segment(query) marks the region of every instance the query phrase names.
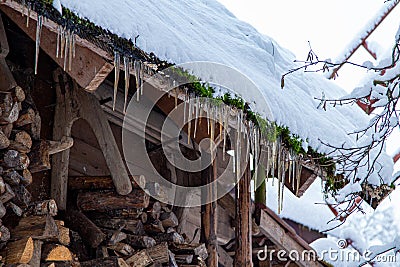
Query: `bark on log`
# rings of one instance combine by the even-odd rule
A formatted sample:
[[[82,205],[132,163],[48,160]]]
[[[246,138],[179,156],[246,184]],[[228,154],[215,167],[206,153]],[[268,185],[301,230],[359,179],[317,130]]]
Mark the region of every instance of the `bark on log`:
[[[144,224],[144,230],[146,233],[153,234],[164,233],[165,231],[164,227],[163,226],[161,221],[157,220],[153,220],[149,222],[146,222],[146,224]]]
[[[3,176],[4,181],[11,186],[18,186],[21,181],[21,177],[23,180],[23,177],[16,171],[12,169],[11,169],[4,171]]]
[[[40,267],[41,262],[41,258],[43,241],[39,240],[34,240],[33,242],[34,248],[32,257],[28,264],[32,267]]]
[[[23,210],[17,205],[11,201],[10,201],[6,203],[7,208],[9,208],[19,217],[21,217],[23,213]]]
[[[22,177],[20,177],[21,181],[22,184],[25,185],[30,185],[32,183],[33,179],[31,172],[27,169],[26,169],[22,171]]]
[[[152,207],[148,212],[150,215],[154,220],[158,220],[160,217],[162,207],[161,206],[160,202],[156,201],[155,201],[152,206]]]
[[[42,247],[42,255],[41,259],[44,261],[71,261],[73,260],[71,251],[66,247],[62,245],[56,244],[44,244]]]
[[[6,263],[11,264],[15,263],[28,264],[32,258],[34,251],[34,243],[32,237],[25,237],[25,238],[14,241],[7,244],[6,258]]]
[[[0,125],[0,128],[1,130],[7,138],[8,140],[10,137],[13,129],[13,125],[14,124],[10,123],[5,125]]]
[[[0,131],[0,149],[4,149],[9,147],[10,143],[10,141],[7,136],[3,131]]]
[[[153,236],[153,237],[157,243],[168,242],[168,243],[183,244],[185,241],[183,237],[179,234],[175,232],[171,232],[173,233],[164,233],[156,235]]]
[[[41,118],[38,112],[34,112],[32,109],[33,113],[33,114],[28,115],[29,118],[25,118],[27,119],[24,121],[22,120],[18,123],[23,125],[17,127],[29,133],[32,139],[32,140],[39,141],[41,136],[40,137],[41,131]],[[21,118],[20,116],[19,121]]]
[[[71,243],[70,242],[69,228],[68,228],[64,226],[64,222],[59,220],[55,220],[56,226],[57,224],[58,232],[58,240],[60,243],[61,244],[67,246]]]
[[[152,260],[145,249],[136,253],[125,261],[130,266],[140,267],[144,267],[148,266],[154,262]]]
[[[13,186],[12,189],[14,191],[15,195],[14,199],[13,197],[13,202],[23,209],[25,209],[30,205],[32,198],[32,196],[28,190],[23,185],[19,185],[17,186]]]
[[[129,256],[133,255],[134,251],[134,249],[128,244],[127,244],[120,242],[115,245],[111,246],[108,246],[108,248],[113,250],[118,253],[124,256]]]
[[[26,96],[24,91],[20,86],[16,86],[10,91],[13,98],[15,102],[23,102],[25,100]]]
[[[25,238],[23,237],[29,236],[35,239],[46,241],[57,241],[58,231],[57,226],[54,220],[51,216],[27,216],[29,217],[24,217],[20,220],[18,225],[12,230],[12,234],[13,238],[20,239]]]
[[[91,220],[82,213],[76,210],[70,209],[66,211],[66,219],[69,224],[71,229],[78,232],[81,236],[91,247],[95,248],[99,246],[101,242],[105,240],[106,236]]]
[[[88,192],[82,192],[78,194],[77,200],[77,204],[79,208],[85,211],[103,211],[111,209],[140,208],[146,208],[149,204],[149,196],[142,190],[138,189],[134,189],[132,192],[125,196],[119,195],[115,192],[111,191],[98,192],[100,191]]]
[[[10,239],[11,235],[9,230],[6,226],[2,225],[0,227],[0,242],[2,243],[6,242]]]
[[[10,138],[15,142],[22,145],[28,149],[31,149],[32,145],[32,139],[30,135],[25,131],[21,130],[13,130],[11,133],[11,134]]]
[[[49,146],[47,142],[42,140],[33,143],[33,145],[31,151],[28,155],[31,160],[31,165],[30,163],[29,170],[33,173],[34,173],[50,169],[51,167],[50,163],[49,150]]]
[[[68,181],[68,185],[69,189],[76,190],[85,190],[114,189],[115,187],[111,176],[78,176],[74,177],[69,177]],[[146,184],[146,178],[142,175],[134,175],[129,177],[132,183],[132,187],[137,189],[144,188]]]
[[[0,218],[4,217],[4,216],[6,213],[6,209],[3,203],[1,201],[0,203]]]
[[[132,235],[128,234],[125,241],[123,241],[130,245],[134,248],[148,248],[152,247],[156,245],[156,241],[151,237],[146,236],[142,236]]]
[[[11,92],[0,92],[0,108],[1,112],[0,119],[0,123],[3,124],[14,123],[18,118],[19,112],[18,103],[14,101]]]
[[[5,184],[5,191],[4,193],[0,195],[0,200],[3,204],[9,201],[15,197],[15,194],[10,186],[11,185]]]
[[[19,153],[18,151],[14,150],[9,150],[4,154],[3,159],[3,165],[8,168],[13,168],[17,170],[21,170],[25,169],[29,166],[30,162],[30,161],[27,155],[23,153]]]
[[[102,219],[94,219],[93,222],[98,226],[104,228],[112,229],[115,230],[122,229],[134,235],[144,235],[143,224],[140,220],[131,219],[127,219],[109,218],[111,219],[106,218]]]
[[[23,110],[20,115],[16,122],[13,124],[17,127],[21,127],[30,124],[34,122],[36,113],[35,112],[32,108],[28,108],[27,110]]]
[[[121,258],[119,258],[115,256],[113,257],[96,259],[88,261],[82,262],[80,264],[81,267],[94,267],[92,266],[101,267],[123,267],[130,266]]]

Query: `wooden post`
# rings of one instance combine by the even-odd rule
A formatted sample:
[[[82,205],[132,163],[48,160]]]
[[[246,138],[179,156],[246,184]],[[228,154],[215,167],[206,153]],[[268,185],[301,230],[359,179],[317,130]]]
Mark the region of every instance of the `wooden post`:
[[[240,180],[236,188],[237,197],[236,210],[236,247],[234,263],[234,267],[253,266],[252,261],[252,251],[251,228],[252,223],[251,216],[251,200],[250,187],[251,175],[249,163],[248,163],[244,172],[243,176]]]
[[[7,64],[5,59],[9,52],[9,47],[4,27],[1,16],[0,17],[0,91],[8,91],[17,85],[11,72]]]
[[[256,189],[255,192],[255,203],[266,204],[266,179],[265,170],[261,165],[260,167],[259,165],[257,174],[255,174],[255,186],[258,186]],[[258,185],[260,183],[259,187]]]
[[[216,232],[217,228],[217,220],[216,209],[217,205],[216,201],[206,204],[201,206],[201,226],[202,232],[201,236],[203,241],[206,245],[207,249],[209,255],[207,259],[207,266],[212,267],[218,267],[217,238]],[[208,167],[201,172],[201,179],[204,184],[209,184],[215,180],[217,176],[217,163],[215,159],[212,166]],[[202,196],[202,199],[207,201],[213,197],[217,192],[215,187],[211,187],[207,190],[203,190],[204,196]]]

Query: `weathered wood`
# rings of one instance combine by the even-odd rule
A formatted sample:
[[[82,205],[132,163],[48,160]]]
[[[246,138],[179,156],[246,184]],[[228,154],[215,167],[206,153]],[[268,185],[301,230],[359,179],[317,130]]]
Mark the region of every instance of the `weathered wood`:
[[[19,263],[23,264],[27,264],[31,261],[34,251],[34,243],[32,238],[30,237],[26,237],[15,241],[7,243],[6,259],[5,259],[8,264]]]
[[[175,214],[176,213],[170,212],[165,212],[161,214],[160,219],[162,223],[163,227],[167,228],[170,227],[175,227],[179,225],[179,223],[178,219]]]
[[[233,258],[220,246],[218,246],[218,252],[219,260],[219,264],[225,267],[228,267],[233,266]]]
[[[6,185],[2,177],[0,175],[0,195],[5,193],[6,191]]]
[[[1,109],[0,118],[0,124],[7,124],[16,122],[19,116],[19,107],[18,103],[13,100],[11,92],[0,92],[0,111]]]
[[[130,245],[134,248],[148,248],[152,247],[156,245],[156,241],[151,237],[146,236],[142,236],[132,235],[128,234],[125,241],[123,241]]]
[[[29,236],[36,240],[51,241],[57,241],[58,230],[54,220],[51,216],[27,216],[29,217],[24,217],[20,220],[18,225],[13,229],[11,233],[13,237],[17,239],[21,239],[27,236]]]
[[[72,147],[74,143],[74,142],[73,138],[64,136],[60,141],[53,141],[49,140],[47,141],[49,145],[49,155],[53,155],[54,154],[59,153],[68,149]]]
[[[76,35],[75,57],[72,62],[73,66],[72,70],[67,70],[69,75],[83,88],[90,91],[95,90],[104,80],[113,69],[113,65],[103,58],[108,58],[108,55],[103,51],[84,39],[83,39]],[[57,33],[57,25],[50,20],[46,20],[43,25],[41,36],[40,48],[46,53],[57,63],[59,67],[63,68],[64,64],[64,58],[56,57]],[[36,27],[26,27],[26,18],[21,16],[21,12],[24,12],[25,7],[17,2],[4,2],[0,7],[2,11],[6,13],[9,18],[16,23],[18,27],[28,35],[32,40],[36,40]],[[31,23],[36,25],[37,15],[34,11],[30,11]]]
[[[3,203],[1,201],[0,204],[0,218],[4,217],[6,213],[6,209]]]
[[[10,201],[6,203],[6,207],[12,210],[14,213],[15,214],[19,217],[21,217],[23,214],[23,210],[17,205],[11,201]]]
[[[78,232],[82,237],[84,241],[88,243],[91,247],[95,248],[99,246],[101,242],[102,242],[106,239],[106,235],[87,217],[81,212],[73,209],[68,209],[66,212],[66,219],[68,222],[71,229]]]
[[[14,142],[23,146],[27,148],[28,150],[31,149],[32,145],[32,139],[30,135],[25,131],[21,130],[15,130],[11,132],[11,136],[10,137]]]
[[[136,253],[132,256],[127,259],[126,262],[128,265],[138,267],[144,267],[148,266],[153,263],[152,259],[151,258],[148,254],[146,250],[142,250]]]
[[[144,229],[146,233],[153,234],[164,233],[165,231],[164,227],[163,226],[161,221],[159,220],[150,220],[152,221],[147,221],[144,225]]]
[[[120,230],[113,230],[115,231],[111,231],[111,237],[109,239],[108,244],[110,245],[114,245],[126,239],[128,235]]]
[[[0,227],[0,234],[1,232],[0,238],[0,242],[2,243],[6,242],[10,239],[11,235],[10,231],[9,230],[6,226],[2,225]]]
[[[168,245],[166,242],[157,245],[153,247],[149,248],[146,249],[147,254],[149,255],[153,262],[157,263],[161,263],[161,264],[170,262],[169,261],[169,252]]]
[[[9,170],[4,171],[3,176],[4,181],[10,185],[12,186],[16,186],[19,185],[19,184],[23,178],[18,172],[12,169],[7,169]]]
[[[150,214],[151,218],[155,220],[159,220],[160,219],[161,211],[162,208],[160,202],[156,201],[152,204],[152,208],[147,212]]]
[[[199,257],[204,260],[208,257],[208,253],[205,244],[171,244],[169,248],[174,254],[187,255],[194,255]]]
[[[247,164],[245,171],[237,186],[237,194],[238,194],[236,210],[236,248],[235,253],[234,266],[240,267],[245,266],[252,266],[252,252],[251,245],[252,247],[251,234],[251,201],[250,186],[251,176],[249,164]]]
[[[183,237],[179,234],[175,232],[170,232],[172,233],[163,233],[152,236],[156,241],[158,243],[166,242],[171,243],[171,242],[177,244],[183,244],[185,241]]]
[[[80,176],[72,177],[70,176],[68,180],[68,185],[69,189],[76,190],[83,190],[114,189],[115,187],[112,180],[111,176]],[[130,175],[129,177],[131,181],[133,188],[144,188],[146,185],[146,180],[144,175]]]
[[[11,72],[7,64],[5,59],[9,52],[9,47],[5,30],[2,20],[1,15],[0,18],[0,91],[7,91],[16,86],[17,85]]]
[[[10,145],[10,141],[5,133],[1,130],[0,133],[0,149],[4,149],[9,147]]]
[[[0,195],[0,201],[3,203],[5,203],[9,201],[15,197],[15,194],[10,185],[6,184],[5,185],[5,191],[4,193]]]
[[[13,129],[13,125],[14,124],[10,123],[5,125],[0,125],[0,127],[2,131],[7,138],[10,138],[11,136],[11,134]]]
[[[26,110],[22,110],[22,111],[15,123],[14,122],[15,127],[22,127],[26,125],[30,124],[34,122],[36,113],[35,112],[32,108],[27,108]]]
[[[15,87],[11,89],[11,93],[15,102],[23,102],[25,100],[26,96],[24,90],[19,86],[15,86]]]
[[[42,140],[34,142],[30,153],[28,154],[31,161],[29,168],[32,174],[33,173],[34,173],[50,169],[51,167],[50,163],[49,150],[48,143],[45,141]]]
[[[101,258],[88,261],[81,262],[80,265],[82,267],[94,267],[92,266],[101,267],[126,267],[127,265],[126,266],[127,263],[121,258],[116,257],[114,256],[115,257]]]
[[[58,233],[58,237],[57,237],[60,244],[67,246],[71,243],[69,232],[69,228],[68,228],[64,226],[64,222],[59,220],[55,220],[56,226],[57,224]]]
[[[14,199],[13,197],[13,202],[23,209],[25,209],[30,205],[32,198],[32,196],[30,192],[22,185],[16,185],[18,186],[13,186],[12,189],[15,194]]]
[[[177,263],[181,265],[182,264],[188,264],[192,263],[193,259],[193,255],[175,255],[175,259]]]
[[[218,266],[217,241],[217,237],[216,233],[217,227],[217,220],[216,209],[217,203],[212,201],[217,192],[216,188],[209,186],[207,190],[202,190],[202,195],[203,203],[207,203],[202,206],[201,222],[202,230],[201,236],[202,242],[206,243],[207,250],[209,255],[207,259],[207,266],[216,267]],[[207,184],[209,185],[214,182],[217,176],[217,163],[215,158],[213,165],[201,171],[201,179],[203,184]]]
[[[20,177],[21,181],[22,184],[25,185],[30,185],[33,181],[33,177],[31,173],[28,169],[24,169],[22,172],[22,176]]]
[[[134,249],[128,244],[127,244],[120,242],[115,245],[111,246],[108,246],[108,248],[113,250],[121,255],[126,256],[130,256],[134,253]]]
[[[96,225],[100,227],[105,228],[116,230],[121,229],[135,235],[140,235],[144,234],[143,225],[142,221],[138,219],[131,219],[111,218],[97,218],[99,219],[94,219],[93,221]]]
[[[19,124],[18,128],[25,131],[29,133],[32,139],[36,141],[40,140],[41,136],[41,118],[39,112],[36,112],[32,109],[28,109],[28,113],[24,114],[26,115],[21,115],[15,124],[15,125]]]
[[[108,209],[141,208],[146,208],[149,204],[149,197],[143,190],[139,189],[134,189],[130,194],[123,196],[119,195],[113,191],[106,191],[102,192],[98,191],[88,192],[82,192],[78,194],[77,199],[77,204],[79,208],[85,211],[103,211]]]
[[[48,243],[50,244],[44,244],[42,247],[42,254],[41,259],[44,261],[71,261],[73,260],[71,251],[66,247],[62,245]]]
[[[41,262],[41,258],[43,241],[39,240],[34,240],[33,243],[34,248],[32,257],[28,264],[32,267],[40,267]]]

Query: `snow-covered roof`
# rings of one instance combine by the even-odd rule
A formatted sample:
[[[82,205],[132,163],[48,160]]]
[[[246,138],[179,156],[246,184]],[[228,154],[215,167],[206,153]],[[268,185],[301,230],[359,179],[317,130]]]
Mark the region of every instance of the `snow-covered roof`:
[[[158,58],[177,64],[195,61],[208,61],[220,63],[235,68],[247,76],[257,85],[269,106],[277,123],[289,127],[291,132],[298,135],[312,147],[322,153],[326,153],[330,151],[320,141],[339,146],[343,143],[355,144],[355,139],[347,134],[368,123],[368,118],[357,106],[327,107],[327,111],[316,108],[320,102],[313,97],[320,97],[324,93],[327,99],[338,98],[346,94],[343,90],[330,81],[315,73],[297,73],[287,76],[284,90],[280,89],[281,75],[294,67],[294,54],[279,46],[273,39],[259,33],[250,25],[239,20],[222,5],[215,0],[167,0],[151,1],[147,0],[127,1],[92,0],[61,0],[61,4],[80,16],[85,18],[121,37],[134,40],[137,35],[136,43],[139,48],[148,53],[153,52]],[[392,179],[392,160],[385,153],[380,160],[384,168],[381,173],[388,184]],[[256,105],[261,102],[255,96],[237,88],[244,99],[258,112],[263,113],[264,108]],[[369,177],[369,183],[380,184],[381,180],[376,174]],[[193,73],[204,80],[208,78],[206,73]]]

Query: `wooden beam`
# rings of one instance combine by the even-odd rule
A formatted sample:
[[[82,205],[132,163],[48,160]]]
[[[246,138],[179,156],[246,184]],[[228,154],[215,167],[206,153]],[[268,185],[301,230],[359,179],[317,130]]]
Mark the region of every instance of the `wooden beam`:
[[[5,59],[9,52],[9,47],[5,30],[2,20],[1,15],[0,18],[0,91],[8,91],[13,88],[17,85],[15,80],[7,64]]]
[[[251,227],[252,223],[251,216],[251,198],[250,189],[251,173],[249,164],[247,164],[245,171],[236,188],[237,188],[236,220],[236,248],[234,262],[234,267],[249,266],[253,266],[252,259],[252,236]]]
[[[77,36],[76,37],[76,45],[75,49],[76,57],[73,59],[71,71],[66,70],[69,75],[84,89],[90,91],[96,90],[98,86],[102,83],[107,76],[113,69],[113,65],[108,62],[109,57],[106,53],[87,41]],[[0,4],[0,9],[22,30],[33,40],[35,41],[36,35],[36,26],[37,16],[36,12],[30,12],[30,27],[26,27],[26,17],[21,15],[24,11],[24,6],[14,1],[2,1]],[[60,67],[64,67],[64,58],[56,58],[57,35],[57,24],[49,20],[44,20],[41,36],[40,46],[44,52],[50,56]]]
[[[268,213],[261,209],[260,211],[260,225],[259,225],[261,232],[273,242],[279,249],[283,249],[288,253],[292,251],[296,251],[302,256],[304,251],[312,251],[312,248],[303,240],[294,237],[298,235],[294,231],[290,226],[286,229],[282,225],[282,223],[280,223],[269,215]],[[309,261],[305,258],[300,257],[300,258],[297,264],[302,267],[318,267],[323,266],[317,261]]]

